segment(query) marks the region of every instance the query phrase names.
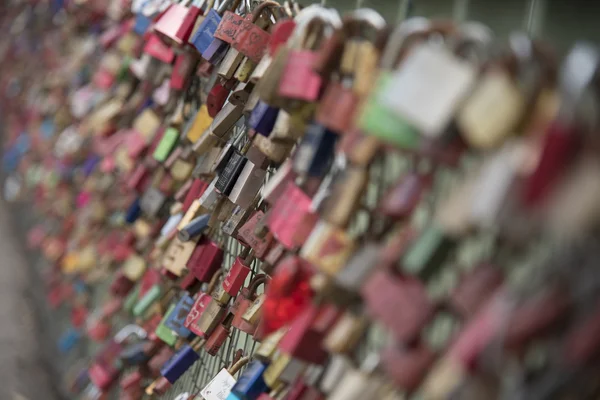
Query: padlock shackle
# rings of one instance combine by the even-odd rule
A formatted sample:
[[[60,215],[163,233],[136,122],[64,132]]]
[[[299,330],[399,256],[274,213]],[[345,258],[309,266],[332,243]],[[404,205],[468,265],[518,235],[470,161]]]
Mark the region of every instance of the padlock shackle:
[[[217,14],[222,15],[226,11],[231,9],[235,9],[239,6],[240,2],[240,0],[225,0],[221,3],[217,9]]]
[[[248,364],[251,359],[249,356],[246,356],[241,358],[234,364],[229,368],[227,370],[232,376],[234,375],[246,365]]]
[[[382,31],[387,25],[385,19],[375,10],[367,8],[362,8],[360,9],[356,9],[344,16],[343,21],[343,30],[347,37],[350,36],[350,31],[356,27],[365,26],[372,28],[376,32]]]
[[[214,273],[208,285],[206,293],[210,295],[215,289],[220,278],[223,274],[223,271],[224,270],[220,269]]]
[[[381,57],[380,64],[382,69],[387,70],[393,70],[406,43],[408,38],[414,35],[426,33],[431,27],[431,23],[427,18],[421,17],[414,17],[406,20],[397,26],[390,36]]]
[[[113,340],[118,344],[120,344],[127,340],[130,336],[135,335],[140,339],[147,339],[147,334],[146,330],[135,324],[131,324],[124,327],[114,336]]]
[[[252,9],[252,23],[255,23],[266,8],[269,8],[280,7],[279,3],[276,2],[271,0],[261,2],[253,11]]]
[[[265,284],[268,278],[269,277],[265,274],[258,274],[254,276],[254,277],[251,281],[248,287],[249,293],[250,291],[250,296],[254,296],[256,291],[261,284]]]
[[[313,4],[301,10],[295,18],[296,26],[290,38],[289,38],[287,46],[292,49],[297,49],[303,46],[309,33],[309,29],[316,23],[324,23],[323,36],[330,36],[334,31],[342,26],[342,21],[338,13],[333,9],[328,9],[319,5]],[[327,32],[327,28],[330,28],[330,32]]]

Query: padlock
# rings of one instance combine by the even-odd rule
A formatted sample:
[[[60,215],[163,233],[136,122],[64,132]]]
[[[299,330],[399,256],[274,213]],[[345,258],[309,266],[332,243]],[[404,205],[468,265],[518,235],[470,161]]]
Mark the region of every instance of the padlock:
[[[392,77],[389,85],[381,93],[379,98],[388,104],[388,109],[392,110],[407,121],[408,125],[413,126],[425,136],[431,138],[438,138],[450,122],[460,103],[466,96],[474,85],[478,71],[478,64],[459,58],[448,49],[434,49],[429,45],[418,45],[410,53]],[[413,96],[402,97],[397,95],[408,81],[412,83],[418,80],[422,85],[430,84],[436,80],[436,101],[434,105],[429,101],[421,109]],[[463,46],[473,45],[483,48],[491,41],[491,32],[486,35],[479,28],[476,37],[470,35],[470,30],[465,28],[460,34],[455,45],[455,51]],[[430,66],[444,66],[443,70],[436,71],[432,69],[423,77],[424,65]],[[452,30],[433,28],[442,34],[452,34]],[[417,91],[422,94],[430,90],[422,86]],[[484,25],[476,25],[482,29]]]
[[[398,26],[390,36],[381,58],[381,73],[374,85],[374,90],[367,100],[358,118],[357,125],[365,133],[406,148],[415,148],[418,144],[418,135],[416,131],[405,123],[399,124],[397,116],[378,99],[377,93],[385,89],[391,80],[392,71],[397,64],[399,59],[406,50],[404,47],[409,43],[412,36],[421,35],[428,31],[431,26],[429,20],[419,17],[415,17],[407,20]]]
[[[450,255],[456,244],[454,240],[447,235],[438,227],[434,225],[430,225],[414,240],[402,258],[402,269],[407,273],[425,278],[432,276],[442,266],[444,262]]]
[[[179,133],[177,129],[173,128],[168,128],[165,132],[160,142],[154,151],[153,156],[155,160],[161,162],[165,162],[171,152],[174,148],[177,142],[179,137]]]
[[[209,184],[205,181],[199,178],[194,179],[183,201],[182,208],[182,212],[186,213],[192,205],[193,201],[201,196],[207,188]]]
[[[401,349],[393,345],[384,349],[381,353],[381,360],[383,368],[389,376],[399,388],[411,392],[418,388],[431,366],[435,360],[435,353],[424,345],[413,348],[405,349]]]
[[[174,51],[168,46],[164,43],[161,40],[156,34],[151,34],[144,47],[144,52],[154,58],[166,64],[170,64],[173,62],[175,55]]]
[[[471,146],[484,149],[499,146],[504,138],[515,133],[523,121],[525,114],[535,106],[536,99],[546,83],[555,79],[554,74],[555,67],[552,60],[546,52],[541,50],[539,44],[521,34],[511,34],[511,47],[508,61],[505,57],[485,70],[479,82],[460,110],[456,120],[462,134]],[[528,52],[521,51],[525,46],[529,46],[532,50]],[[494,109],[494,114],[487,111]]]
[[[275,124],[279,112],[279,108],[272,107],[265,103],[260,100],[257,105],[252,112],[248,121],[249,126],[257,132],[265,136],[269,136]]]
[[[195,249],[186,265],[190,272],[192,274],[201,282],[209,282],[214,275],[221,267],[224,257],[224,251],[216,242],[202,240]]]
[[[340,33],[334,36],[341,38],[340,49],[327,49],[331,56],[341,52],[336,70],[339,71],[339,80],[329,82],[324,92],[323,97],[316,114],[316,120],[331,130],[342,134],[352,130],[354,120],[347,117],[355,114],[366,94],[365,85],[369,91],[373,84],[368,79],[373,79],[375,67],[379,58],[379,50],[376,46],[377,39],[385,25],[383,18],[377,13],[372,10],[364,9],[357,9],[345,20]],[[326,80],[334,71],[328,71],[325,76]]]
[[[164,315],[154,330],[154,334],[157,339],[161,341],[168,346],[175,346],[177,341],[177,337],[175,333],[170,329],[165,326],[167,319],[172,315],[175,310],[175,304],[171,304],[166,310]]]
[[[261,168],[261,165],[258,165],[251,161],[249,156],[246,162],[229,194],[229,199],[232,204],[240,206],[246,209],[253,203],[258,193],[261,188],[267,173],[266,169]]]
[[[267,26],[263,25],[259,18],[266,8],[270,13],[272,18],[277,19],[277,13],[273,12],[275,7],[279,7],[279,3],[266,1],[260,4],[253,10],[252,15],[248,15],[243,22],[232,43],[232,47],[255,64],[259,63],[267,49],[271,36],[265,29],[270,25],[270,19],[266,18]]]
[[[244,243],[251,247],[254,252],[255,258],[262,259],[265,257],[268,250],[273,241],[272,236],[268,234],[263,237],[262,238],[255,234],[255,230],[258,224],[262,223],[265,215],[262,211],[255,211],[245,224],[239,229],[237,237]]]
[[[194,300],[188,294],[184,294],[182,298],[178,302],[175,307],[173,311],[164,323],[164,326],[170,329],[176,333],[180,337],[185,338],[189,338],[192,334],[184,325],[186,319],[194,304]]]
[[[200,359],[200,357],[198,353],[204,344],[206,339],[200,338],[196,338],[188,345],[183,346],[180,350],[176,352],[173,356],[161,369],[161,375],[173,385],[194,363]]]
[[[318,217],[310,208],[311,199],[293,182],[289,182],[283,194],[273,206],[268,216],[267,225],[278,241],[289,249],[294,249],[304,244],[317,222]]]
[[[90,379],[95,386],[102,390],[106,391],[115,383],[118,378],[120,371],[113,365],[126,340],[132,335],[136,336],[140,339],[145,339],[147,335],[145,331],[136,325],[128,325],[117,333],[109,344],[103,349],[89,368],[89,373]]]
[[[235,260],[222,284],[223,289],[231,297],[237,296],[247,277],[251,270],[250,266],[254,257],[250,249],[246,248]]]
[[[405,342],[415,338],[429,321],[434,311],[434,305],[428,296],[422,283],[415,278],[394,276],[391,272],[383,269],[374,272],[364,284],[361,289],[361,293],[366,304],[368,314],[375,318],[390,329],[397,340]]]
[[[237,398],[246,400],[255,399],[262,393],[269,389],[264,380],[263,375],[268,366],[269,365],[258,360],[252,360],[232,388],[230,398],[232,394]]]
[[[409,174],[401,179],[396,186],[389,191],[382,200],[379,206],[382,213],[389,217],[400,219],[409,218],[414,210],[418,205],[425,191],[428,188],[432,177],[415,174]]]
[[[352,237],[345,231],[323,221],[319,221],[313,229],[301,250],[300,255],[319,270],[331,276],[335,275],[343,268],[348,260],[355,250],[356,244]]]
[[[222,109],[215,118],[213,122],[210,127],[210,132],[222,140],[227,140],[228,136],[231,132],[231,128],[233,128],[237,121],[242,117],[243,107],[234,105],[229,102],[224,105]]]
[[[369,322],[366,316],[347,311],[343,314],[342,314],[326,335],[323,341],[323,345],[325,349],[332,353],[341,354],[350,353],[356,348],[367,329]]]
[[[204,214],[198,217],[197,217],[191,221],[184,227],[178,232],[178,237],[180,241],[184,242],[188,241],[197,236],[203,233],[208,227],[208,222],[210,218],[210,214]]]
[[[462,277],[457,286],[451,294],[449,300],[452,310],[457,313],[462,317],[466,319],[474,316],[481,306],[484,305],[487,301],[503,283],[503,276],[500,270],[496,266],[488,264],[483,264],[477,266]]]
[[[253,139],[253,145],[257,147],[265,156],[275,164],[279,164],[283,162],[288,156],[294,147],[296,143],[294,140],[282,141],[276,141],[266,137],[262,135],[255,135]]]
[[[264,373],[264,380],[268,387],[275,388],[278,383],[282,383],[289,384],[298,378],[307,368],[307,363],[296,359],[287,354],[280,353],[274,357],[271,363]]]
[[[177,56],[175,62],[170,79],[170,88],[176,90],[182,90],[186,87],[189,82],[191,78],[191,74],[194,69],[197,63],[192,59],[192,55],[188,53],[184,53]]]
[[[336,174],[331,188],[326,190],[331,191],[330,196],[325,198],[322,204],[318,207],[323,219],[333,225],[343,229],[347,227],[358,208],[368,181],[368,172],[365,168],[349,165],[341,170],[339,174]],[[313,198],[313,207],[317,199],[317,194]]]
[[[247,161],[247,159],[243,153],[248,148],[240,150],[235,149],[228,161],[226,166],[219,175],[218,179],[215,185],[215,189],[224,196],[229,196]]]
[[[222,321],[207,338],[205,343],[204,348],[207,353],[212,356],[216,356],[225,342],[229,335],[231,331],[231,326],[234,316],[233,314],[229,312]]]
[[[341,379],[327,398],[334,400],[358,400],[364,398],[377,398],[377,392],[382,385],[382,378],[374,372],[379,363],[379,359],[378,355],[371,353],[364,359],[359,370],[351,366],[343,375]]]
[[[212,122],[213,118],[209,113],[209,107],[208,109],[209,100],[207,100],[207,103],[200,106],[200,107],[194,118],[193,122],[190,127],[187,131],[186,136],[190,142],[194,143],[200,139],[200,138],[206,131]],[[218,102],[217,95],[210,99],[213,103]],[[216,106],[215,105],[214,114],[215,116],[218,111],[216,108],[221,108]]]
[[[299,176],[319,177],[323,177],[329,169],[334,158],[334,151],[338,135],[334,132],[317,123],[311,123],[308,128],[295,153],[293,162],[294,170]]]
[[[162,289],[159,284],[155,284],[148,290],[139,299],[135,304],[132,310],[133,315],[137,317],[141,316],[159,299],[162,294]]]
[[[189,329],[195,334],[200,336],[205,333],[201,332],[196,328],[198,320],[206,308],[217,285],[221,276],[222,276],[222,271],[217,271],[213,276],[207,287],[206,291],[198,294],[193,305],[184,322],[184,326]]]
[[[230,310],[230,312],[234,315],[231,326],[252,335],[257,327],[246,323],[242,318],[242,317],[246,310],[249,308],[256,297],[256,291],[260,285],[265,283],[267,277],[263,274],[257,274],[252,280],[247,288],[243,288],[239,294],[236,297],[235,301]]]
[[[258,295],[243,314],[242,317],[242,321],[247,324],[251,326],[258,327],[262,317],[263,313],[263,309],[266,299],[266,294],[262,294]]]
[[[304,260],[296,256],[291,255],[284,258],[278,264],[266,292],[267,296],[265,300],[263,316],[261,325],[267,335],[279,329],[296,318],[309,304],[313,295],[309,282],[313,274],[311,269]]]
[[[174,237],[164,254],[162,261],[162,266],[171,273],[178,277],[182,276],[188,262],[194,250],[199,239],[197,237],[183,243],[178,237]]]
[[[197,334],[202,337],[206,337],[210,336],[215,329],[221,322],[225,316],[227,312],[227,308],[222,304],[213,298],[211,298],[203,313],[199,318],[196,324],[196,332],[200,332]]]
[[[230,367],[222,369],[202,390],[200,394],[205,400],[216,400],[225,399],[230,392],[237,380],[233,377],[250,361],[250,357],[242,357],[237,360],[234,358]]]
[[[228,96],[229,96],[230,90],[226,88],[223,84],[219,83],[215,83],[208,95],[206,106],[207,106],[208,114],[210,117],[215,118],[222,108],[226,101]]]
[[[327,332],[335,323],[340,316],[340,312],[334,305],[328,305],[320,306],[311,304],[293,321],[288,332],[285,335],[279,344],[279,348],[282,352],[309,363],[320,364],[324,363],[327,358],[327,353],[323,346],[323,340]]]
[[[261,194],[262,197],[268,204],[273,205],[280,196],[282,195],[286,188],[288,183],[295,180],[297,176],[293,170],[291,160],[287,160],[277,169],[276,173],[271,176],[263,188]]]

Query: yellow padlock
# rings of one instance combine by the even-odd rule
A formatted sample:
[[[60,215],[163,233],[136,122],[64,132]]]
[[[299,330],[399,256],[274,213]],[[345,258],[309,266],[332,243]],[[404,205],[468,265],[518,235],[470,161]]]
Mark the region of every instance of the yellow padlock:
[[[207,105],[203,104],[198,111],[192,125],[187,133],[187,138],[193,143],[197,141],[205,133],[212,123],[213,119],[208,113]]]

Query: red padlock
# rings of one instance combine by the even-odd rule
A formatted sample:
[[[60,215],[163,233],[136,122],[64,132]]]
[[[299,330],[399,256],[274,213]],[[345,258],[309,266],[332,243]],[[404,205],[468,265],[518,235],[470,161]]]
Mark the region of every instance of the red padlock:
[[[246,248],[235,260],[227,275],[223,281],[222,286],[226,293],[233,297],[237,295],[251,270],[250,265],[252,261],[253,257],[249,248]]]
[[[255,63],[259,63],[265,52],[271,38],[270,34],[255,24],[261,14],[266,8],[279,7],[278,3],[271,1],[264,1],[254,9],[251,15],[246,16],[239,30],[235,36],[231,46]]]
[[[313,271],[305,261],[296,255],[290,255],[283,259],[277,266],[266,292],[266,299],[263,308],[263,312],[261,326],[263,335],[267,335],[277,330],[295,319],[311,302],[313,295],[313,291],[310,285],[310,280],[313,275]]]
[[[270,211],[267,223],[270,230],[278,241],[289,249],[294,249],[299,247],[304,244],[319,219],[318,215],[311,209],[312,199],[307,195],[293,182],[289,182],[282,196],[276,202]]]
[[[204,347],[207,353],[212,356],[216,356],[228,337],[231,331],[231,325],[234,315],[229,313],[219,325],[215,329],[210,335],[207,340]]]
[[[322,364],[328,359],[328,351],[323,347],[322,343],[328,330],[332,327],[341,315],[341,311],[332,305],[319,306],[312,304],[297,317],[292,323],[289,330],[283,337],[278,346],[281,351],[295,358],[309,363],[318,364]]]
[[[255,230],[258,224],[264,219],[265,215],[263,211],[256,211],[238,231],[238,239],[253,249],[255,257],[262,260],[266,255],[273,241],[272,234],[268,233],[262,238],[255,234]]]
[[[435,309],[434,304],[429,298],[422,282],[415,278],[393,275],[389,269],[379,269],[373,273],[361,288],[361,294],[365,302],[368,314],[377,319],[390,329],[398,341],[407,342],[416,338],[432,317]]]
[[[125,297],[132,290],[136,283],[132,281],[127,277],[126,277],[122,271],[117,271],[114,279],[110,286],[110,293],[115,296],[120,297]]]
[[[469,318],[474,316],[481,306],[485,304],[490,297],[500,288],[503,282],[503,275],[499,268],[489,264],[482,264],[466,274],[460,281],[458,285],[453,291],[450,297],[450,308],[464,318]]]
[[[192,204],[194,200],[200,198],[209,185],[208,183],[201,179],[197,178],[192,182],[191,186],[186,195],[183,204],[182,210],[185,214],[189,208]]]
[[[177,90],[183,90],[189,80],[191,70],[195,67],[195,63],[190,53],[185,52],[177,56],[175,63],[173,67],[171,76],[170,81],[170,88]]]
[[[210,117],[215,118],[216,116],[223,107],[231,90],[227,89],[222,83],[218,82],[213,86],[207,97],[206,106]]]
[[[162,42],[158,36],[152,33],[144,48],[144,53],[148,54],[153,57],[167,64],[171,64],[173,62],[175,55],[174,51],[168,46]]]
[[[265,283],[267,279],[266,274],[257,274],[252,280],[247,288],[243,288],[240,293],[236,298],[234,303],[230,309],[230,313],[234,315],[232,326],[251,335],[255,333],[257,326],[249,323],[241,318],[256,298],[256,292],[259,286]]]
[[[229,44],[233,43],[240,29],[243,25],[244,21],[244,17],[231,11],[227,10],[224,14],[213,36],[215,38],[223,41]]]
[[[200,243],[195,249],[186,265],[190,272],[199,282],[209,282],[214,275],[221,267],[224,256],[224,251],[217,243],[206,239],[201,239]]]
[[[409,392],[409,393],[418,388],[436,359],[436,354],[431,350],[423,345],[408,349],[402,348],[399,346],[394,345],[388,347],[381,352],[381,359],[382,365],[385,371],[398,387]]]

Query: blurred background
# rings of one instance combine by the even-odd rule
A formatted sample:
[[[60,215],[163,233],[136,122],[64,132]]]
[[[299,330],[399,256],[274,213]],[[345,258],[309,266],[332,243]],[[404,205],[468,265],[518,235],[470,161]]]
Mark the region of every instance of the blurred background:
[[[60,349],[69,338],[70,311],[51,308],[43,289],[43,278],[48,269],[48,264],[34,252],[28,251],[25,245],[27,232],[37,221],[31,210],[32,204],[25,198],[23,203],[2,203],[0,211],[0,399],[50,399],[70,398],[65,381],[97,348],[96,344],[83,341],[77,344],[74,351],[64,352]],[[401,20],[403,15],[448,18],[460,21],[474,20],[486,24],[502,39],[513,31],[523,30],[552,44],[559,53],[564,53],[577,40],[588,40],[600,44],[600,1],[524,0],[414,0],[410,1],[368,0],[361,1],[343,0],[328,0],[325,5],[338,9],[340,13],[359,7],[368,7],[377,10],[391,23]],[[14,115],[20,111],[11,108],[10,97],[18,95],[20,87],[27,86],[26,75],[17,76],[20,71],[34,74],[45,72],[33,63],[47,32],[68,21],[67,10],[69,1],[38,0],[34,1],[4,0],[0,6],[0,54],[4,54],[0,79],[7,99],[0,110],[0,124],[5,142],[15,136]],[[81,29],[65,40],[76,41],[102,29],[100,24]],[[191,379],[180,384],[179,391],[198,389]],[[92,301],[102,299],[102,288],[95,288],[90,293]],[[72,1],[86,7],[86,0]],[[4,159],[10,172],[11,159]],[[214,366],[207,369],[207,374],[214,373]],[[46,43],[45,49],[52,49],[52,44]],[[305,6],[311,1],[299,1]],[[59,47],[66,43],[53,43]]]

